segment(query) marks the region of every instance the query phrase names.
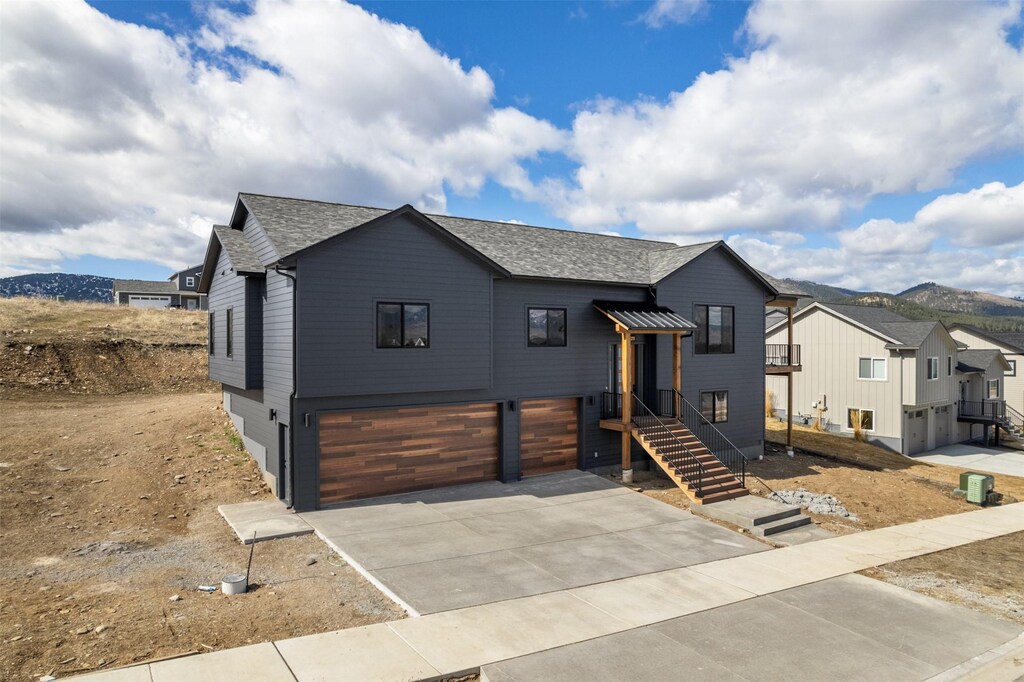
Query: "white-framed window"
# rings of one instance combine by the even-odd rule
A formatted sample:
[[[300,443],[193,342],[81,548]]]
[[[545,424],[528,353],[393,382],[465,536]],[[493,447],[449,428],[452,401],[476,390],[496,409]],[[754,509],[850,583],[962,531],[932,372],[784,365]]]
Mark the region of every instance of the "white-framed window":
[[[1017,370],[1017,360],[1007,360],[1009,365],[1010,369],[1005,372],[1005,376],[1015,377]]]
[[[191,288],[195,286],[195,278],[191,276],[185,277],[186,281],[186,286]]]
[[[991,399],[995,399],[999,398],[999,379],[987,381],[987,398]]]
[[[937,380],[939,373],[939,357],[929,357],[927,360],[927,380]]]
[[[860,429],[867,432],[874,432],[874,422],[875,412],[873,409],[859,408],[848,408],[847,413],[847,430],[853,431],[856,419],[860,419]]]
[[[861,357],[858,361],[858,378],[865,380],[873,380],[884,381],[887,377],[887,362],[885,358]]]

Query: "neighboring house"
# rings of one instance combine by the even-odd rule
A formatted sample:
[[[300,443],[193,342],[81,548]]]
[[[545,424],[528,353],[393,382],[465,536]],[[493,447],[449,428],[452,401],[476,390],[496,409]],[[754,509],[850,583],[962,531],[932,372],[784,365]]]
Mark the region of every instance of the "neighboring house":
[[[625,478],[655,445],[639,433],[663,421],[677,425],[684,406],[698,406],[705,423],[751,458],[763,453],[764,309],[767,300],[786,306],[786,296],[720,241],[689,246],[511,224],[423,214],[409,206],[387,210],[240,193],[229,224],[213,228],[199,290],[209,294],[209,376],[223,385],[224,405],[277,494],[302,511],[350,499],[491,479],[506,481],[564,469],[623,470]],[[703,500],[740,494],[707,470]],[[621,400],[624,383],[639,401]]]
[[[794,416],[808,422],[817,417],[833,431],[852,435],[857,417],[868,440],[905,454],[912,454],[961,440],[957,410],[961,373],[958,369],[958,345],[942,323],[933,321],[912,321],[884,308],[816,302],[794,313],[793,341],[803,348],[802,370],[793,377]],[[777,343],[786,337],[786,324],[780,321],[766,331],[766,343]],[[786,383],[770,375],[766,385],[780,397],[788,397]]]
[[[1016,332],[993,332],[962,324],[950,325],[950,333],[959,342],[971,349],[994,349],[1001,352],[1008,364],[1008,368],[1001,380],[1001,392],[1005,397],[1006,405],[1018,413],[1024,413],[1024,333]]]
[[[113,280],[113,299],[115,303],[135,307],[158,308],[180,308],[190,310],[205,310],[207,306],[207,295],[198,291],[203,266],[200,264],[172,274],[167,281],[125,280]]]
[[[1009,363],[998,349],[961,349],[958,353],[957,369],[959,378],[958,407],[960,425],[959,440],[968,440],[980,436],[986,443],[989,439],[989,426],[999,417],[1006,418],[1004,387],[1004,379],[1010,367]],[[1019,432],[1012,420],[998,423],[1012,435],[1017,436]]]

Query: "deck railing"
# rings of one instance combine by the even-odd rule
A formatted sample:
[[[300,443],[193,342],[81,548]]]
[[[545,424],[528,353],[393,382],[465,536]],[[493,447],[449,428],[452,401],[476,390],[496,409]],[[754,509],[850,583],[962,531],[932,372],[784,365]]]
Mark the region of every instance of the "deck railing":
[[[963,417],[985,419],[993,421],[1005,416],[1005,403],[1001,401],[962,401],[958,402],[958,416]]]
[[[660,391],[659,406],[663,408],[668,407],[671,411],[665,414],[674,414],[709,451],[738,478],[741,484],[745,486],[745,469],[746,457],[719,429],[677,391],[669,389]]]
[[[787,344],[766,344],[765,349],[765,365],[770,367],[779,366],[784,367],[801,365],[801,356],[800,345],[796,344],[791,345]],[[792,357],[790,354],[790,349],[792,349]]]
[[[697,497],[703,496],[703,483],[705,476],[705,467],[681,439],[666,425],[664,421],[633,394],[633,409],[632,424],[661,455],[664,462],[670,465],[693,489]]]
[[[602,401],[601,419],[621,419],[622,415],[622,393],[607,392],[603,392]]]

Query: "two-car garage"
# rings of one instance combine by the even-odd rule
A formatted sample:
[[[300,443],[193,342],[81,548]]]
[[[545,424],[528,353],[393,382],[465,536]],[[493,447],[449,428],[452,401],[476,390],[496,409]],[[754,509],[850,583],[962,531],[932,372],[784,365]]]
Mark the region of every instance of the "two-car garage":
[[[321,412],[318,417],[320,505],[326,505],[349,500],[496,479],[500,477],[501,429],[499,414],[505,403],[479,403]],[[520,404],[520,455],[521,475],[528,476],[578,468],[578,398],[555,399],[524,400]]]

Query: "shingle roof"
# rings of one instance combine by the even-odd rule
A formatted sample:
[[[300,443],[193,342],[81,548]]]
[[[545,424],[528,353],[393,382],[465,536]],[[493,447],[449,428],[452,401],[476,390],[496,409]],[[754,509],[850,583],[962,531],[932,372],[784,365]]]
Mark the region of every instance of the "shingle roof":
[[[237,273],[263,273],[265,269],[260,261],[250,243],[240,230],[235,230],[223,225],[217,225],[212,228]]]
[[[715,246],[718,242],[681,246],[672,243],[448,216],[427,215],[435,222],[485,257],[515,276],[565,279],[632,284],[655,284],[669,274]],[[390,210],[242,193],[238,195],[247,208],[254,213],[282,258],[387,214]]]
[[[1024,333],[1018,332],[994,331],[985,330],[972,325],[958,323],[952,327],[964,329],[979,336],[986,337],[1012,348],[1018,352],[1024,353]]]
[[[166,281],[130,280],[115,279],[113,282],[113,290],[120,293],[139,294],[174,294],[178,293],[178,289],[172,282]]]
[[[959,351],[957,356],[958,360],[958,370],[961,363],[967,367],[959,371],[983,371],[989,367],[997,358],[1002,353],[996,349],[968,349],[970,350]]]
[[[780,296],[798,298],[812,298],[812,296],[795,285],[788,281],[779,279],[759,270],[758,269],[758,273],[776,289],[778,290]]]
[[[880,326],[889,331],[888,335],[897,340],[902,346],[919,347],[940,322],[935,321],[912,321],[908,322],[885,323]]]
[[[831,310],[860,324],[884,336],[895,340],[900,346],[919,347],[940,322],[935,321],[913,321],[883,307],[817,302],[819,306]]]

